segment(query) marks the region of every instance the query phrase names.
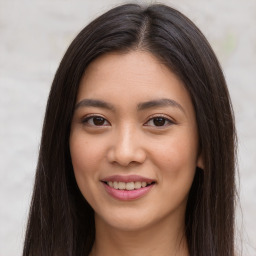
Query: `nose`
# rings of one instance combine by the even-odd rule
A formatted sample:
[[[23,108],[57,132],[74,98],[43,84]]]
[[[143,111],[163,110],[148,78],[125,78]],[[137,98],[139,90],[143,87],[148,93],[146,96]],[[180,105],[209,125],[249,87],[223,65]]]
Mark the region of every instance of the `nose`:
[[[136,164],[140,164],[144,162],[146,158],[146,152],[144,149],[143,142],[141,137],[136,130],[137,129],[133,129],[130,127],[124,127],[124,128],[117,131],[113,134],[111,146],[109,149],[107,156],[109,162],[118,164],[122,166],[126,167],[133,163],[133,164],[138,163]]]

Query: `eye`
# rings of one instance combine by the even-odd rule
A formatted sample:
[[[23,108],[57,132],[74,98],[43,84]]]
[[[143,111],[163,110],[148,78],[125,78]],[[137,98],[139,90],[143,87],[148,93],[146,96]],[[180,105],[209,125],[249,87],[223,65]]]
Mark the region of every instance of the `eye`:
[[[148,126],[159,127],[163,127],[168,126],[173,124],[175,123],[167,118],[161,116],[157,116],[155,117],[154,117],[148,120],[145,125]]]
[[[82,121],[83,124],[90,126],[109,126],[110,124],[106,119],[101,116],[91,116],[84,118]]]

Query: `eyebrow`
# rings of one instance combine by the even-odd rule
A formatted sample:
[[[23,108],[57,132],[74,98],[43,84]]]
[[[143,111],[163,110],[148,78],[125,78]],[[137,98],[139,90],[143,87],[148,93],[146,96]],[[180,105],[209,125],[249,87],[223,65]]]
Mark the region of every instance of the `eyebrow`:
[[[185,113],[185,111],[183,107],[177,102],[176,101],[171,99],[164,98],[162,99],[153,100],[145,102],[138,104],[138,110],[143,110],[155,107],[167,107],[169,106],[174,107],[179,109],[183,112]]]
[[[95,99],[84,99],[82,100],[75,105],[75,110],[80,107],[95,107],[102,108],[110,110],[114,110],[114,107],[110,104],[104,101]]]
[[[177,102],[175,100],[164,98],[160,99],[152,100],[140,103],[137,106],[137,110],[140,111],[156,107],[167,107],[169,106],[180,109],[181,111],[185,113],[185,111],[183,107]],[[75,110],[81,107],[94,107],[106,109],[110,110],[115,111],[115,107],[111,104],[101,100],[93,99],[83,99],[75,105]]]

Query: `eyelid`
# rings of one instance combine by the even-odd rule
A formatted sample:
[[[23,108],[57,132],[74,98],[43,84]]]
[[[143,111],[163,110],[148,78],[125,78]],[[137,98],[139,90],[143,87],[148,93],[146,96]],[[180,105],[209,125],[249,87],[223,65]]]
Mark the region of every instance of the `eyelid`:
[[[81,119],[81,123],[85,125],[91,126],[92,127],[96,127],[98,128],[107,126],[111,125],[109,121],[103,116],[100,114],[88,114],[84,116]],[[105,120],[103,121],[108,123],[108,125],[97,125],[99,126],[90,124],[89,125],[88,121],[93,118],[97,118],[95,117],[99,117],[104,119]]]
[[[168,125],[158,126],[153,126],[151,127],[156,127],[161,129],[162,128],[166,128],[164,127],[170,126],[177,123],[176,122],[172,117],[171,119],[171,117],[164,114],[153,114],[155,115],[151,115],[144,124],[146,126],[150,126],[152,125],[147,125],[147,123],[155,118],[159,118],[157,117],[163,118],[167,121],[168,121],[169,124]]]
[[[155,114],[148,117],[146,122],[144,122],[143,126],[156,127],[159,129],[164,128],[170,126],[177,123],[176,122],[173,118],[170,117],[165,114]],[[105,117],[100,114],[96,114],[92,113],[94,114],[88,114],[82,117],[81,119],[81,123],[88,126],[100,128],[101,127],[111,126],[111,124]],[[168,123],[161,126],[153,125],[147,125],[147,123],[148,123],[155,118],[160,118],[158,117],[165,119]],[[106,124],[100,125],[89,124],[88,121],[91,119],[96,118],[98,117],[102,118],[104,119],[104,123],[107,122],[107,126]]]

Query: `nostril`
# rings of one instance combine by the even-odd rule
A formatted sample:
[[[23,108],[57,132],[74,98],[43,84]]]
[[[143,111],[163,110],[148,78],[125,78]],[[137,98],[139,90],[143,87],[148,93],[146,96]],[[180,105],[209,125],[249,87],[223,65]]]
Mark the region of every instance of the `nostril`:
[[[118,141],[114,140],[112,146],[108,148],[107,157],[108,162],[112,163],[113,164],[117,164],[121,166],[125,166],[126,167],[135,164],[142,163],[145,161],[146,157],[146,153],[144,149],[143,150],[143,145],[139,144],[138,140],[136,140],[130,136],[128,136],[124,135],[121,140],[122,141]]]

